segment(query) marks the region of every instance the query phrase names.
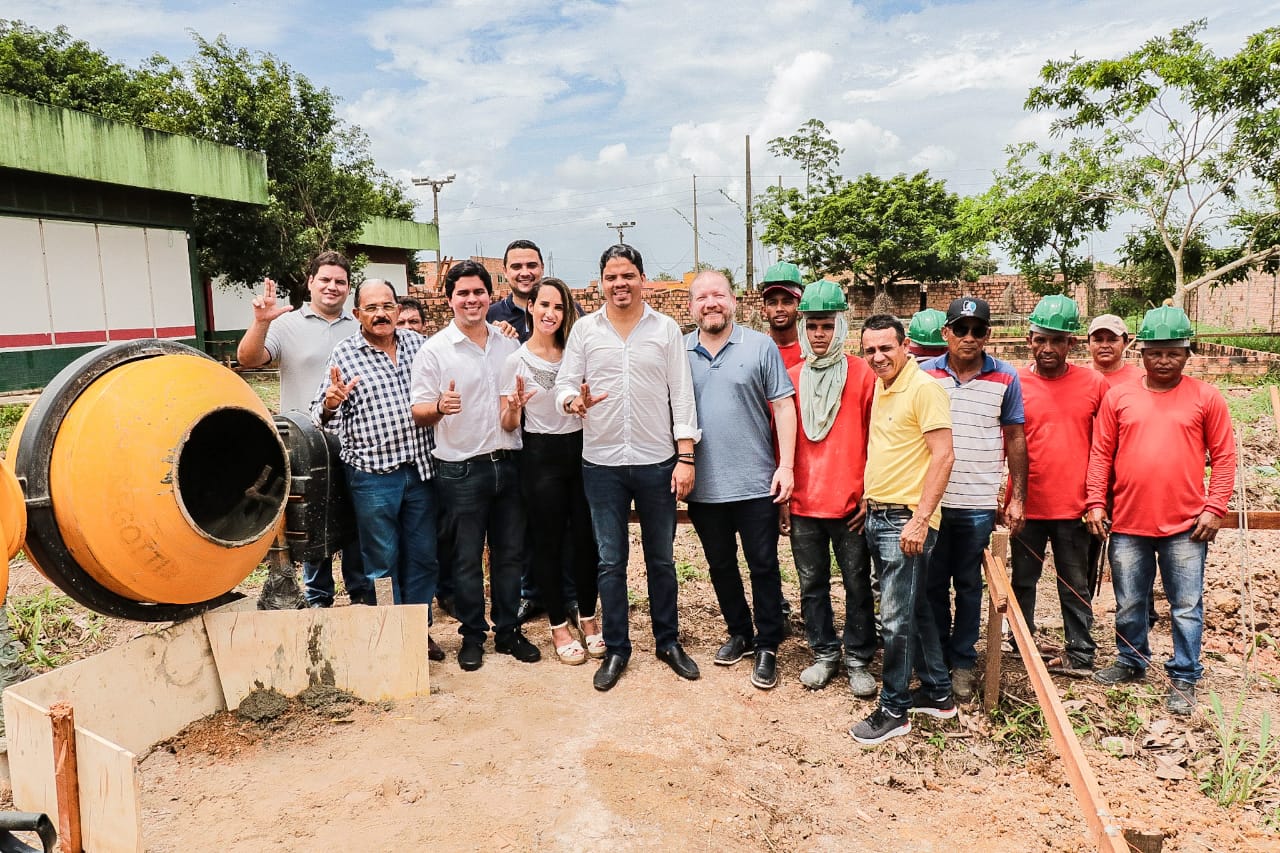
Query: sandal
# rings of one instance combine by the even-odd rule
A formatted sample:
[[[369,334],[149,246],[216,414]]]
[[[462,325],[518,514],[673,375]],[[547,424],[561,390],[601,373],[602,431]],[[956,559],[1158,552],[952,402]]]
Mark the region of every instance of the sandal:
[[[602,633],[586,634],[584,628],[584,642],[587,655],[594,659],[600,659],[605,657],[606,653],[606,645],[603,639]],[[580,625],[588,623],[593,623],[598,625],[598,617],[592,616],[590,617],[580,617]]]
[[[551,636],[556,656],[562,664],[571,665],[579,665],[585,663],[587,656],[586,651],[576,638],[562,645],[556,645],[554,630],[567,627],[569,623],[565,622],[555,626],[551,626]]]

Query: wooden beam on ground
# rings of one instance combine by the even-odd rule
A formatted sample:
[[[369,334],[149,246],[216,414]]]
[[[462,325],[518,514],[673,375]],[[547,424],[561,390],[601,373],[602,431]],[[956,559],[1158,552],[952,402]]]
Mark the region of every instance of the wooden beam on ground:
[[[1272,407],[1273,416],[1278,432],[1280,432],[1280,390],[1274,384],[1269,387],[1270,398]]]
[[[1128,848],[1116,819],[1112,815],[1086,759],[1053,683],[1038,653],[1034,639],[1016,602],[1002,559],[996,559],[989,550],[984,553],[983,563],[991,596],[1001,596],[1007,603],[1005,614],[1012,630],[1017,647],[1053,738],[1058,749],[1070,784],[1097,848],[1102,853],[1127,853]]]
[[[1241,523],[1241,513],[1235,512],[1230,512],[1222,519],[1221,529],[1235,529],[1246,526],[1250,529],[1263,530],[1275,530],[1280,529],[1280,511],[1252,511],[1243,514],[1245,524]]]
[[[988,583],[989,600],[984,667],[983,712],[989,715],[994,711],[999,699],[1002,668],[1002,657],[1001,648],[1003,615],[1009,604],[1008,599],[996,594],[993,587]],[[994,555],[1000,555],[1001,559],[1008,553],[1009,535],[1008,529],[1002,527],[993,531],[989,543],[989,551]]]
[[[54,774],[58,811],[59,848],[62,853],[83,853],[81,826],[74,710],[69,702],[57,702],[49,710],[53,744]]]

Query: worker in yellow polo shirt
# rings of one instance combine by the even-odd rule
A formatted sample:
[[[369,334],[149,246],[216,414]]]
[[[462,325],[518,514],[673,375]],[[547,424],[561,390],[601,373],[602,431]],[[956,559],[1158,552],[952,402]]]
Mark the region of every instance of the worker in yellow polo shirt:
[[[881,695],[877,710],[849,731],[857,742],[871,746],[910,732],[909,711],[946,719],[956,715],[948,669],[943,659],[936,627],[922,590],[941,515],[940,505],[953,465],[950,400],[940,385],[920,369],[909,353],[903,324],[890,314],[876,314],[864,321],[861,336],[863,357],[878,378],[870,420],[867,464],[864,477],[865,531],[869,549],[880,579],[884,648]],[[922,685],[913,693],[909,688],[914,668]]]

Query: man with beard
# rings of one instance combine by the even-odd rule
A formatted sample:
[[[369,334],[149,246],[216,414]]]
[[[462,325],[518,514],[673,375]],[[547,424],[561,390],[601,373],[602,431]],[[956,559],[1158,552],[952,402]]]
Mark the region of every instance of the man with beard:
[[[689,287],[689,308],[698,328],[685,337],[697,408],[703,419],[702,437],[696,446],[695,459],[702,472],[687,497],[689,517],[703,546],[712,583],[730,636],[714,657],[716,665],[732,665],[754,650],[751,684],[763,690],[776,686],[776,650],[783,637],[781,577],[778,560],[778,506],[791,498],[797,413],[790,399],[795,392],[776,345],[767,336],[734,323],[737,302],[728,279],[718,271],[699,272]],[[752,607],[748,606],[738,563],[739,538],[751,580]],[[773,425],[777,426],[778,456],[775,462]]]
[[[315,390],[325,377],[327,363],[336,345],[359,331],[361,326],[345,305],[350,292],[350,262],[337,251],[324,251],[313,258],[308,267],[306,285],[311,299],[296,311],[277,297],[276,282],[266,278],[262,294],[253,299],[253,321],[236,348],[240,366],[254,369],[276,361],[280,376],[280,411],[309,411]],[[333,560],[331,556],[315,562],[304,562],[302,572],[306,603],[311,607],[331,607],[334,600]],[[343,547],[341,567],[344,584],[352,603],[374,604],[374,592],[361,564],[359,543],[354,540]],[[296,590],[296,578],[281,578],[283,585]],[[272,577],[267,586],[273,588],[280,584]],[[263,600],[271,597],[264,587]]]
[[[627,574],[629,547],[628,523],[632,501],[639,519],[656,653],[680,678],[698,679],[699,669],[678,642],[677,582],[673,554],[677,501],[685,498],[695,483],[694,445],[700,438],[690,369],[679,328],[672,319],[655,311],[643,301],[645,281],[642,256],[632,246],[619,243],[605,250],[599,263],[605,306],[575,323],[568,341],[556,385],[557,405],[584,418],[583,476],[600,557],[599,590],[607,654],[592,680],[597,691],[613,688],[627,666],[632,649],[629,637]]]
[[[361,331],[338,344],[329,359],[328,380],[320,385],[310,409],[314,423],[339,435],[342,459],[358,527],[363,560],[371,577],[391,576],[395,604],[431,604],[439,574],[436,556],[436,500],[431,459],[431,437],[428,430],[415,424],[410,411],[410,378],[413,359],[425,342],[421,335],[395,327],[398,306],[393,285],[383,280],[369,279],[356,288],[356,301]],[[432,660],[443,660],[443,651],[429,638],[429,653]]]
[[[764,318],[767,324],[769,334],[781,354],[785,367],[789,370],[803,361],[797,330],[798,306],[803,290],[801,275],[798,267],[793,263],[780,262],[770,267],[765,273],[761,294]]]

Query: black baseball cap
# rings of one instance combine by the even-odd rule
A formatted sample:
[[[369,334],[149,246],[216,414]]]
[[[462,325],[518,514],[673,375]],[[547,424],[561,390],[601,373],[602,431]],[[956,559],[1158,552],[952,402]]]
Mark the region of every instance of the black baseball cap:
[[[964,318],[973,318],[989,324],[990,320],[990,309],[988,304],[985,300],[972,296],[963,296],[950,303],[947,313],[945,325],[949,326]]]

